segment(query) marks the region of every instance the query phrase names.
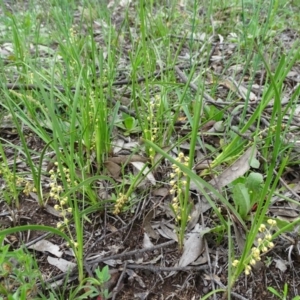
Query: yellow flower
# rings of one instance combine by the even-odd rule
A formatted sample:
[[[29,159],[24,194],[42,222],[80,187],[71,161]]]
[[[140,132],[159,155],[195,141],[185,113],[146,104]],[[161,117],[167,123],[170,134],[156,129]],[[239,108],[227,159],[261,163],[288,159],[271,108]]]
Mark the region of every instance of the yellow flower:
[[[265,224],[261,224],[259,228],[260,233],[261,232],[263,232],[267,229],[266,228]]]
[[[233,268],[234,267],[237,267],[238,263],[239,265],[239,260],[234,260],[232,263]]]
[[[268,218],[267,223],[272,226],[276,226],[277,224],[276,220],[269,219]]]
[[[272,240],[272,235],[271,234],[267,234],[265,237],[265,239],[270,240],[268,241]]]
[[[248,275],[250,274],[252,268],[250,267],[252,266],[246,265],[245,268],[245,274]]]
[[[178,158],[184,158],[184,154],[185,153],[181,152],[178,154]]]
[[[62,222],[58,222],[57,224],[57,228],[60,229],[63,225],[63,223]]]

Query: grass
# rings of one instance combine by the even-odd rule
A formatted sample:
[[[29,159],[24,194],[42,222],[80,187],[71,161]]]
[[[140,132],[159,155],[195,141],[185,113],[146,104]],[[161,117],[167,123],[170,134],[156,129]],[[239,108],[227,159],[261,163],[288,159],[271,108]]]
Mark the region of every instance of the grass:
[[[51,202],[62,217],[57,229],[35,224],[2,229],[0,237],[24,230],[42,230],[61,236],[74,251],[77,264],[79,286],[73,297],[88,297],[82,289],[88,281],[92,286],[103,285],[103,278],[98,282],[85,276],[83,263],[84,253],[84,225],[95,212],[101,210],[108,216],[119,213],[130,214],[143,207],[135,200],[151,197],[151,190],[142,190],[138,188],[145,178],[167,164],[161,185],[174,190],[169,203],[173,213],[172,222],[176,226],[179,250],[184,248],[184,241],[194,205],[189,188],[195,184],[199,194],[206,198],[217,218],[211,231],[219,235],[218,239],[228,239],[228,280],[226,288],[219,290],[229,297],[242,272],[250,272],[253,249],[262,228],[269,218],[267,214],[275,194],[283,192],[280,180],[287,167],[292,167],[299,162],[293,155],[294,147],[293,141],[288,142],[288,133],[293,132],[293,115],[297,108],[298,87],[289,90],[289,102],[283,106],[282,101],[286,94],[286,78],[299,59],[298,45],[281,45],[280,38],[286,28],[297,28],[299,22],[293,1],[250,2],[236,1],[208,2],[188,1],[185,8],[180,9],[175,1],[163,6],[155,2],[140,0],[122,8],[122,14],[112,14],[115,8],[93,1],[66,1],[52,1],[46,11],[30,2],[28,10],[10,12],[2,5],[5,14],[1,18],[4,28],[1,39],[11,51],[1,61],[1,119],[10,121],[9,134],[1,134],[0,147],[2,181],[4,188],[1,193],[1,200],[10,209],[20,209],[24,193],[28,197],[34,194],[41,208]],[[146,157],[149,162],[134,174],[125,163],[116,178],[110,174],[106,163],[116,148],[117,138],[120,134],[130,138],[138,145],[130,151]],[[235,164],[251,147],[260,153],[259,161],[250,155],[247,161],[251,167],[219,189],[213,179]],[[269,244],[281,234],[290,231],[300,222],[297,218],[294,222],[278,221],[275,234],[270,230]],[[195,159],[200,154],[211,161],[204,171],[194,174]],[[244,231],[246,237],[238,251],[237,240],[233,240],[237,223]],[[261,82],[259,103],[253,105],[251,87]],[[105,181],[110,191],[105,199],[99,198],[98,185]],[[222,121],[222,130],[204,131],[213,122]],[[28,142],[33,136],[38,143],[37,150]],[[218,146],[208,142],[208,136],[217,141]],[[10,139],[13,134],[18,137],[17,145]],[[253,184],[253,168],[259,181]],[[263,243],[258,246],[260,253],[267,247]],[[2,239],[2,251],[9,249]],[[182,144],[188,144],[189,151],[182,149]],[[227,94],[219,88],[227,85]],[[214,104],[207,98],[220,99]],[[240,83],[247,87],[241,92]],[[223,38],[225,43],[220,47],[219,43]],[[185,123],[178,129],[179,121]],[[74,17],[74,9],[80,12]],[[173,175],[167,170],[173,167]],[[224,207],[226,214],[219,212]],[[262,74],[259,81],[256,74]],[[126,77],[127,83],[120,83]],[[256,205],[256,213],[251,212]]]

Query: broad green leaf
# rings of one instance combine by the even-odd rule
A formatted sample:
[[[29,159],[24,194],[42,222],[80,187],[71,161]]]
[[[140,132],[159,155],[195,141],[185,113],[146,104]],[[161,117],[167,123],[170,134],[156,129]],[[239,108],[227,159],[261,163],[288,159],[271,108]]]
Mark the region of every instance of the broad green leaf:
[[[251,206],[255,203],[260,199],[260,195],[262,188],[263,181],[263,177],[262,174],[254,172],[250,173],[246,180],[246,186],[248,189],[249,193],[251,196],[251,200],[250,202]]]
[[[236,208],[238,212],[244,220],[250,210],[251,207],[250,202],[250,196],[247,187],[243,184],[239,183],[235,185],[233,189],[233,199],[236,206]]]
[[[263,178],[262,174],[254,172],[251,172],[247,178],[246,181],[246,185],[249,189],[249,191],[251,191],[255,192],[259,191],[263,182]]]
[[[124,120],[124,124],[126,129],[129,130],[133,129],[135,124],[135,119],[132,117],[126,117]]]
[[[260,162],[256,159],[257,158],[253,156],[250,161],[250,166],[253,168],[258,169],[260,165]]]

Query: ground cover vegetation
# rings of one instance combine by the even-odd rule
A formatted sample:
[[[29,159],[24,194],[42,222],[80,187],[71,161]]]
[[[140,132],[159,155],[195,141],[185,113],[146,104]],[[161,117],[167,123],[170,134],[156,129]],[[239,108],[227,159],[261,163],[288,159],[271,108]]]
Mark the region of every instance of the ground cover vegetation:
[[[1,1],[0,8],[0,74],[1,78],[0,123],[0,299],[299,299],[299,143],[299,84],[300,80],[299,24],[300,8],[296,1],[215,1],[127,0],[113,1],[45,0]]]

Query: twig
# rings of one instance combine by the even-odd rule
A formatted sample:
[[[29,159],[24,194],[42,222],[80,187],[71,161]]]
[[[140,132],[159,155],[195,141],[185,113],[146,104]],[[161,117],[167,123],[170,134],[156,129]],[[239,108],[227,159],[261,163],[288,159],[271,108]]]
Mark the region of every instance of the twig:
[[[155,273],[162,272],[183,271],[192,271],[205,270],[209,268],[209,266],[208,265],[200,266],[195,266],[177,267],[164,267],[149,265],[141,265],[131,264],[126,266],[129,269],[138,269],[147,270],[151,271]]]
[[[87,258],[87,264],[91,265],[106,261],[107,260],[123,258],[134,255],[139,254],[146,252],[151,251],[158,249],[164,248],[171,245],[175,243],[175,241],[168,241],[168,242],[157,245],[150,248],[141,249],[137,249],[132,251],[127,252],[123,252],[123,253],[110,256],[106,257],[102,257],[92,260],[88,260]]]
[[[57,284],[58,285],[59,285],[59,281],[62,281],[66,279],[64,278],[68,276],[68,281],[70,281],[78,279],[78,276],[76,271],[72,271],[74,272],[65,272],[55,276],[43,281],[38,283],[37,286],[38,287],[42,286],[43,284],[52,283],[56,282]]]
[[[112,300],[115,300],[117,295],[118,294],[120,285],[123,279],[126,272],[127,264],[127,260],[124,264],[122,273],[121,274],[115,287],[113,290],[113,293]]]
[[[30,241],[25,244],[24,243],[24,247],[28,247],[38,242],[39,241],[44,239],[50,236],[53,233],[46,232],[48,233],[43,234],[35,239],[34,239]]]

